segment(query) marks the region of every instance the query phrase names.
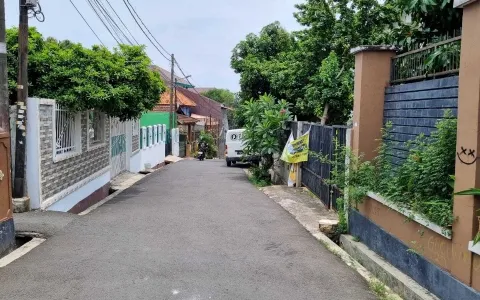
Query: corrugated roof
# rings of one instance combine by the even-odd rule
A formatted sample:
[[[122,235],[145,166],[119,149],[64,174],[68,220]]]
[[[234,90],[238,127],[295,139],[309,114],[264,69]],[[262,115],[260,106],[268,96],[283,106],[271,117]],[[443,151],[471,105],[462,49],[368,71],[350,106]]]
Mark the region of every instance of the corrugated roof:
[[[223,116],[222,109],[222,104],[207,97],[200,95],[193,90],[181,88],[177,88],[177,94],[178,90],[198,105],[194,108],[192,108],[191,112],[197,114],[210,116],[210,115],[214,118],[221,120]]]
[[[152,111],[159,112],[170,112],[170,108],[169,104],[167,105],[161,104],[159,104],[155,106],[152,110]]]
[[[216,125],[218,124],[218,120],[213,117],[211,119],[209,116],[205,116],[191,113],[191,117],[203,122],[205,122],[206,125]]]
[[[171,73],[165,69],[156,65],[154,65],[150,66],[151,69],[157,72],[161,75],[162,80],[169,85],[170,83],[171,77]],[[173,76],[178,80],[176,81],[184,84],[188,84],[188,82],[184,79],[181,78],[177,76]]]
[[[198,122],[200,122],[200,120],[180,114],[177,114],[177,120],[178,123],[183,125],[188,124],[194,124]]]
[[[209,87],[197,87],[196,90],[197,92],[202,94],[202,93],[212,90],[216,89],[217,88]]]

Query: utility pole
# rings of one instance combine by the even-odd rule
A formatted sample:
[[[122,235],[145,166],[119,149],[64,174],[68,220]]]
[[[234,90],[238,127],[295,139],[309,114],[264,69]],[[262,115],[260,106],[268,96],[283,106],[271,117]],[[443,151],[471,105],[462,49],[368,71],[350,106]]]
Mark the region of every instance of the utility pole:
[[[177,111],[177,89],[176,91],[177,83],[177,78],[175,78],[174,87],[174,108],[176,114]]]
[[[16,130],[15,168],[15,173],[13,195],[16,198],[21,198],[25,196],[26,184],[25,185],[26,138],[26,103],[28,95],[28,41],[28,7],[26,4],[26,0],[19,0],[19,10],[20,14],[19,21],[19,35],[18,39],[19,45],[19,63],[17,83],[17,107]]]
[[[174,111],[173,107],[174,97],[174,69],[175,61],[174,54],[171,54],[171,66],[170,95],[170,122],[170,135],[169,133],[170,139],[170,149],[166,150],[173,154],[173,140],[172,131],[174,127],[174,114],[173,116]]]

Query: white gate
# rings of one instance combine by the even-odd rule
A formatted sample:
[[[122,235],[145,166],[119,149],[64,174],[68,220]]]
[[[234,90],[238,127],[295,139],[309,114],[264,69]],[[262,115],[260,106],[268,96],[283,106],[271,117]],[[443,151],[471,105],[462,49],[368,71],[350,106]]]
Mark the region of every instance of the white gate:
[[[111,174],[111,178],[115,177],[121,173],[127,170],[127,149],[126,122],[120,122],[118,118],[110,118],[110,125],[111,129],[110,134],[110,154]]]

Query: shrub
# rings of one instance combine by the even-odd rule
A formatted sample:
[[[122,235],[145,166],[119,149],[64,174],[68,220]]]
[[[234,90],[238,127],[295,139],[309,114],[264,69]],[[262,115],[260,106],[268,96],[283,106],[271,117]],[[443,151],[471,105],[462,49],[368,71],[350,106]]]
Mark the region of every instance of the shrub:
[[[201,142],[205,142],[207,145],[207,149],[206,158],[209,159],[216,157],[217,157],[217,146],[215,142],[215,140],[213,136],[210,132],[202,131],[200,134],[199,139],[199,143]]]
[[[453,211],[453,191],[450,174],[454,174],[457,121],[448,110],[443,119],[437,122],[435,130],[430,137],[420,136],[409,144],[410,148],[409,155],[400,166],[396,166],[392,163],[393,145],[388,139],[391,125],[387,124],[383,132],[382,142],[378,149],[378,156],[373,161],[363,161],[362,157],[354,156],[347,147],[339,147],[332,160],[312,152],[314,157],[332,164],[332,179],[327,182],[336,185],[343,193],[343,198],[337,201],[341,224],[339,228],[345,232],[347,227],[343,203],[348,199],[346,206],[355,206],[365,198],[367,192],[371,191],[379,194],[400,207],[422,215],[435,224],[447,228],[451,226],[454,220]],[[335,159],[339,156],[349,158],[349,163],[346,169],[342,159]]]
[[[291,120],[288,103],[283,100],[277,103],[273,97],[268,95],[263,95],[257,100],[252,100],[245,102],[242,106],[242,114],[245,121],[245,131],[243,135],[243,139],[245,144],[244,155],[251,156],[259,156],[261,160],[261,164],[259,168],[255,168],[252,173],[257,180],[264,180],[270,183],[269,169],[273,166],[274,160],[274,154],[279,153],[282,149],[283,145],[280,144],[280,138],[283,133],[282,129],[285,129],[286,122]]]
[[[450,184],[450,175],[454,174],[455,168],[457,121],[448,110],[442,120],[438,121],[436,125],[437,130],[428,138],[420,136],[411,143],[411,149],[407,158],[403,164],[397,168],[388,167],[391,175],[381,178],[378,192],[390,200],[424,215],[431,221],[443,227],[450,227],[454,221],[452,211],[453,207],[452,196],[453,190]],[[380,156],[380,160],[387,161],[388,150]],[[382,143],[385,149],[392,146],[387,143]]]

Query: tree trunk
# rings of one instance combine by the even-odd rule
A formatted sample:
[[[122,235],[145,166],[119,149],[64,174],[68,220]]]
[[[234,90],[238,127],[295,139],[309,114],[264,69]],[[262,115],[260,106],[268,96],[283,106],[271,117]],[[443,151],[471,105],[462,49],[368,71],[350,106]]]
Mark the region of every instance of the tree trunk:
[[[329,105],[330,104],[326,103],[324,108],[323,115],[321,119],[321,125],[325,125],[327,120],[328,120],[328,115]]]

